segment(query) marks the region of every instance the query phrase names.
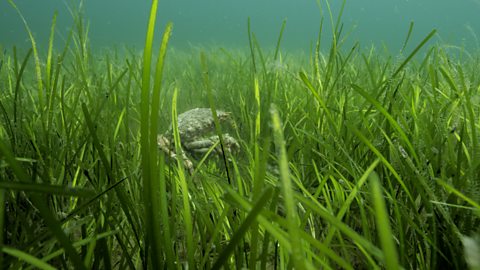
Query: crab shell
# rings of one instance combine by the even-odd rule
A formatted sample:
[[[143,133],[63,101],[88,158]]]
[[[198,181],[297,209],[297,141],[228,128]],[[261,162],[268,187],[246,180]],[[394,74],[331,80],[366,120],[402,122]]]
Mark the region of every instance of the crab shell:
[[[193,170],[193,164],[187,156],[186,151],[192,155],[205,153],[214,145],[219,143],[219,139],[217,135],[209,136],[209,134],[213,134],[215,130],[215,125],[213,116],[210,108],[195,108],[178,115],[178,129],[182,145],[180,154],[187,168],[191,173]],[[177,158],[174,148],[172,126],[165,134],[159,134],[157,138],[157,142],[160,149],[172,158]],[[239,149],[239,145],[237,141],[227,133],[222,134],[224,144],[224,150],[231,153],[236,151]],[[231,121],[231,113],[218,110],[216,112],[219,122]],[[213,151],[217,154],[222,154],[222,149],[218,144]]]
[[[215,126],[214,119],[210,108],[195,108],[178,115],[178,127],[180,138],[182,142],[189,142],[194,141],[198,138],[200,138],[206,134],[214,132]],[[219,110],[216,111],[218,119],[221,122],[229,121],[231,113]],[[171,127],[169,131],[169,137],[172,133]]]

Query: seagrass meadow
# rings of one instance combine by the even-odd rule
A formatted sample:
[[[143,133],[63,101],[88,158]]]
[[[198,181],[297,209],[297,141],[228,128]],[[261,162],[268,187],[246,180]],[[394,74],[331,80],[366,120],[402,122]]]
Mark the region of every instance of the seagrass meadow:
[[[333,13],[328,2],[322,4],[326,14],[319,22],[318,36],[307,53],[282,50],[282,39],[286,23],[275,29],[278,38],[272,49],[262,49],[250,21],[245,25],[248,42],[245,49],[231,49],[220,46],[192,46],[188,49],[169,46],[169,38],[175,35],[175,24],[156,24],[158,1],[153,0],[143,49],[123,48],[92,50],[89,40],[89,27],[81,12],[72,11],[73,25],[62,46],[57,45],[56,14],[52,14],[48,46],[38,46],[27,21],[12,0],[8,2],[24,23],[29,39],[29,48],[6,47],[0,43],[0,229],[0,267],[9,269],[480,269],[480,55],[476,49],[452,48],[435,41],[436,30],[427,31],[418,39],[414,22],[406,26],[400,53],[393,54],[379,47],[363,48],[349,37],[342,22],[345,3]],[[194,172],[187,171],[183,159],[176,159],[159,150],[156,136],[171,128],[176,154],[182,153],[177,115],[196,107],[210,108],[219,141],[194,162]],[[239,143],[238,151],[215,156],[214,149],[222,144],[223,127],[216,116],[219,110],[230,112],[232,123],[228,131]]]

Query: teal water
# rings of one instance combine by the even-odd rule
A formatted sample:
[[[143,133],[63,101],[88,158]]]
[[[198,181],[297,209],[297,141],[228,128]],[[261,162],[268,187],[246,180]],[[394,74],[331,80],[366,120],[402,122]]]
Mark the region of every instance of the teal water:
[[[244,47],[248,46],[247,33],[247,19],[251,18],[252,29],[263,48],[274,47],[283,20],[287,21],[283,43],[283,49],[308,50],[317,37],[320,19],[322,11],[325,18],[325,40],[329,39],[330,26],[325,1],[321,0],[321,11],[316,0],[161,0],[159,8],[159,30],[168,21],[174,22],[174,30],[171,42],[173,47],[205,46]],[[411,20],[415,23],[411,46],[418,42],[434,28],[438,30],[437,42],[444,44],[464,47],[475,51],[479,45],[476,36],[480,30],[480,0],[347,0],[342,20],[344,24],[344,34],[349,34],[347,46],[359,41],[361,47],[384,46],[395,53],[403,44]],[[89,37],[94,48],[129,45],[140,49],[144,41],[145,31],[148,16],[150,1],[128,0],[85,0],[84,7],[85,18],[89,23]],[[48,39],[53,11],[58,10],[57,43],[66,37],[72,22],[68,7],[78,6],[78,1],[36,1],[16,0],[15,2],[25,17],[40,45],[45,45]],[[28,37],[19,16],[6,0],[0,0],[0,45],[4,47],[17,46],[29,47]],[[330,5],[336,15],[343,1],[331,0]]]

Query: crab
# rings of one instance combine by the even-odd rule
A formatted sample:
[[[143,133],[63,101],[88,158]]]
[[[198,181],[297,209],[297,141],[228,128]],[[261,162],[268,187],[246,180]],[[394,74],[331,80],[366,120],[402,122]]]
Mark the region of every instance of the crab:
[[[195,108],[178,115],[178,128],[181,144],[181,156],[188,171],[192,174],[194,168],[193,163],[189,157],[198,158],[204,155],[213,147],[213,153],[218,156],[223,154],[224,151],[228,153],[233,153],[239,149],[239,145],[236,139],[231,136],[227,133],[222,134],[223,150],[219,144],[220,138],[216,135],[214,119],[210,108]],[[177,158],[173,136],[173,131],[171,126],[168,131],[163,134],[159,134],[157,138],[158,147],[170,157],[175,159]],[[217,116],[220,123],[231,123],[231,113],[219,110],[217,110]]]

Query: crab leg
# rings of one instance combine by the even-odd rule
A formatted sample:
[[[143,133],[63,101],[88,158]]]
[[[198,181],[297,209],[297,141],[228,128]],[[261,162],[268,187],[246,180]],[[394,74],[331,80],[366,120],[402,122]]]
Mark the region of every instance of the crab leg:
[[[171,145],[169,140],[164,136],[162,135],[158,135],[157,138],[157,143],[159,148],[171,158],[173,159],[177,159],[177,155],[172,151],[171,151],[169,147],[167,147]],[[181,157],[187,170],[188,170],[190,174],[193,174],[194,169],[192,161],[186,156],[185,152],[181,148]]]

